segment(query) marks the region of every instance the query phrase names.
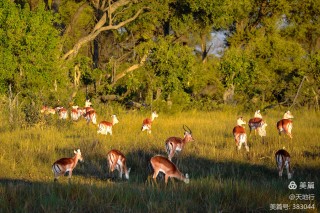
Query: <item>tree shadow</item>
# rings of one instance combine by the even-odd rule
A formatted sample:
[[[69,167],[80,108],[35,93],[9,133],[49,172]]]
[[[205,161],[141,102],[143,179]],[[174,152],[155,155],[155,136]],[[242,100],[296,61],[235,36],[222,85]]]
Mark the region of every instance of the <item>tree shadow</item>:
[[[183,174],[188,173],[191,181],[194,180],[199,180],[207,178],[223,180],[241,180],[247,182],[253,182],[262,183],[273,181],[287,181],[286,175],[286,171],[284,171],[284,175],[282,179],[278,177],[278,172],[276,166],[272,169],[262,162],[261,164],[254,164],[250,162],[252,158],[251,153],[240,152],[238,157],[242,157],[247,160],[243,162],[229,160],[231,161],[218,161],[192,155],[181,154],[174,157],[172,161]],[[151,149],[147,151],[140,149],[136,149],[125,154],[127,161],[127,167],[131,169],[129,182],[134,183],[145,183],[151,180],[153,172],[150,162],[151,158],[156,155],[168,156],[164,153],[157,149]],[[81,176],[87,178],[92,178],[104,181],[121,182],[126,181],[123,176],[122,180],[118,176],[118,171],[110,173],[108,168],[106,156],[93,153],[86,156],[84,162],[78,164],[73,173],[74,176]],[[295,172],[293,178],[295,180],[307,181],[311,178],[320,176],[320,169],[315,167],[300,167],[293,164],[292,166]],[[306,151],[304,153],[305,157],[318,157],[320,153],[317,152],[313,153]],[[164,182],[164,177],[163,173],[160,173],[157,178],[157,182]]]

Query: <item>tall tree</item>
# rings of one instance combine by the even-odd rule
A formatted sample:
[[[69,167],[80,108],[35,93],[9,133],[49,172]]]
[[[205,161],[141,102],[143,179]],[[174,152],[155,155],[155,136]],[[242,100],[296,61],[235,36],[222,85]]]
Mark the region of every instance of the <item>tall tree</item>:
[[[59,31],[54,26],[56,20],[52,13],[45,10],[44,4],[39,5],[34,11],[30,11],[29,7],[22,8],[9,0],[5,0],[0,3],[1,12],[0,21],[0,36],[1,40],[0,47],[0,55],[1,59],[0,64],[0,88],[1,92],[7,91],[9,83],[11,84],[13,93],[21,92],[26,93],[30,92],[35,93],[39,91],[53,91],[56,89],[54,86],[55,81],[64,85],[66,76],[56,68],[60,65],[58,45],[60,41],[59,36]]]
[[[130,0],[125,0],[113,1],[109,0],[108,3],[106,0],[100,1],[91,0],[90,4],[91,3],[96,10],[102,14],[99,20],[95,25],[89,34],[83,37],[74,44],[73,48],[65,53],[62,57],[64,59],[71,59],[75,57],[78,53],[79,49],[85,44],[89,42],[94,40],[101,32],[111,30],[117,30],[136,19],[145,8],[139,8],[136,12],[135,10],[130,17],[123,19],[117,17],[120,13],[117,14],[116,11],[122,9],[126,10],[132,7]],[[128,8],[122,8],[126,6]]]

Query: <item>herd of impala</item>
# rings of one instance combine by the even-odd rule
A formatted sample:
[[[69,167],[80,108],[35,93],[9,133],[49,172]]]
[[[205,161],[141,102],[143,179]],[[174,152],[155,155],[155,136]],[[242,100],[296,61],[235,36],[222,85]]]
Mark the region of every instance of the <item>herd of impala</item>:
[[[157,155],[150,159],[150,163],[153,169],[153,180],[155,181],[160,171],[165,174],[165,183],[167,184],[169,177],[176,178],[185,182],[185,183],[189,183],[189,176],[180,172],[176,165],[172,161],[173,156],[182,150],[188,142],[194,141],[191,129],[185,125],[183,125],[184,133],[184,137],[169,137],[165,142],[165,147],[168,157]],[[87,100],[84,107],[72,106],[70,116],[73,121],[79,120],[82,115],[89,124],[91,122],[98,126],[98,134],[112,135],[112,127],[119,122],[115,114],[111,116],[112,122],[102,121],[97,125],[97,114],[91,105],[91,101]],[[56,161],[52,166],[52,170],[54,174],[54,180],[57,181],[59,177],[68,172],[69,180],[71,179],[73,169],[75,168],[79,160],[83,160],[80,149],[74,151],[74,158],[63,158]],[[126,179],[129,179],[130,168],[127,168],[127,160],[124,154],[123,154],[118,150],[113,149],[107,153],[107,159],[110,173],[117,169],[120,179],[121,179],[124,173]],[[274,154],[279,175],[281,178],[283,171],[286,167],[288,179],[291,179],[293,172],[290,166],[290,155],[285,149],[280,149]],[[249,147],[247,143],[247,137],[244,125],[246,124],[242,116],[237,119],[237,124],[233,129],[233,135],[238,151],[244,144],[246,151],[249,151]],[[263,119],[259,109],[254,113],[254,117],[249,120],[248,124],[250,132],[253,130],[258,133],[258,135],[262,137],[266,136],[266,128],[267,124]],[[292,139],[292,119],[293,117],[290,111],[286,111],[282,119],[278,121],[276,125],[280,136],[282,132],[287,135]],[[47,114],[58,114],[59,119],[68,119],[68,111],[63,107],[52,108],[44,106],[41,110],[41,113]],[[148,134],[151,134],[152,121],[159,116],[154,110],[150,118],[143,119],[141,130],[142,131],[146,130]]]

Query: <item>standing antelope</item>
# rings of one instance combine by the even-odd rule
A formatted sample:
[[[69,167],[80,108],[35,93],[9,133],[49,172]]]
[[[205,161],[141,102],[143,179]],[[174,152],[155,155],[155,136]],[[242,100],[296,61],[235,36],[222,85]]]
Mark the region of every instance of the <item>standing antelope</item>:
[[[59,119],[64,119],[65,121],[68,117],[68,113],[67,109],[66,109],[63,107],[56,107],[55,109],[57,112],[59,116]]]
[[[129,179],[129,175],[131,168],[127,169],[126,161],[126,157],[119,151],[114,149],[110,151],[109,151],[107,155],[109,170],[109,172],[113,172],[115,169],[119,171],[119,178],[122,179],[123,172],[125,174],[125,178],[128,180]]]
[[[97,115],[95,111],[93,110],[86,112],[84,116],[87,122],[87,124],[89,124],[91,120],[93,124],[97,124]]]
[[[185,182],[185,183],[189,183],[189,178],[188,174],[184,175],[180,172],[176,166],[176,165],[166,158],[162,156],[158,155],[151,158],[150,162],[154,171],[153,176],[154,181],[156,182],[156,177],[158,176],[159,172],[163,172],[165,175],[165,184],[169,183],[168,182],[168,178],[171,177],[176,178]]]
[[[99,130],[96,132],[98,133],[107,135],[109,132],[111,136],[112,134],[112,129],[113,125],[114,125],[118,123],[119,123],[119,121],[116,116],[117,115],[113,115],[111,116],[112,118],[112,122],[103,121],[99,123],[98,128],[99,126]]]
[[[85,117],[86,111],[86,109],[82,107],[80,108],[79,106],[77,109],[79,119],[81,116]]]
[[[282,177],[284,167],[286,167],[288,179],[291,179],[293,174],[293,172],[290,166],[290,155],[286,150],[282,149],[280,149],[275,153],[275,157],[277,168],[279,173],[279,177]]]
[[[179,152],[182,151],[186,143],[189,142],[194,141],[193,137],[192,136],[192,131],[187,126],[183,125],[184,133],[184,137],[183,139],[179,137],[169,137],[165,142],[165,147],[168,155],[168,159],[171,161],[174,154]],[[187,131],[185,128],[185,127],[188,129]]]
[[[236,125],[233,129],[233,133],[236,144],[237,148],[238,146],[238,150],[240,150],[243,143],[244,144],[247,152],[249,152],[249,148],[247,144],[247,136],[245,130],[245,128],[241,125],[245,125],[246,123],[241,116],[237,120],[237,127]]]
[[[141,131],[147,130],[147,133],[151,134],[151,128],[153,120],[158,117],[158,113],[157,115],[156,111],[153,111],[151,117],[152,118],[147,118],[143,120],[143,122],[142,126]]]
[[[77,121],[79,118],[78,106],[72,106],[71,113],[70,114],[71,118],[73,121]]]
[[[291,119],[294,118],[290,111],[286,111],[284,115],[282,120],[281,118],[281,120],[277,122],[277,128],[280,136],[282,131],[283,133],[287,134],[292,140],[292,135],[291,133],[293,126],[292,122],[293,123]]]
[[[57,181],[59,177],[60,176],[64,175],[67,172],[69,172],[69,176],[68,177],[70,182],[70,177],[71,179],[73,169],[75,168],[78,162],[78,160],[83,161],[83,157],[82,157],[80,149],[76,150],[78,151],[74,151],[75,155],[73,158],[62,158],[53,163],[52,168],[52,170],[54,174],[54,181]]]
[[[253,129],[255,130],[255,134],[256,134],[256,130],[258,130],[258,133],[260,137],[266,136],[266,129],[265,129],[267,125],[265,121],[262,118],[262,116],[259,109],[255,113],[254,118],[251,118],[248,123],[249,128],[250,130],[250,134]]]

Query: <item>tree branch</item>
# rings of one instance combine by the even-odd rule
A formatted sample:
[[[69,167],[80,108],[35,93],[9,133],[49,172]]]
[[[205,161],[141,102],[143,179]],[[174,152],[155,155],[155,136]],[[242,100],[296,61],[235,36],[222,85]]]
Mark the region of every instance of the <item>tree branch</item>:
[[[106,23],[101,20],[101,18],[89,35],[86,36],[82,38],[75,44],[73,48],[63,55],[62,58],[64,60],[71,59],[76,56],[81,47],[85,44],[95,39],[101,32],[109,30],[115,30],[120,28],[133,21],[142,13],[145,8],[140,8],[135,14],[135,15],[128,19],[117,24],[117,25],[112,26],[107,26],[103,27],[102,23]],[[106,17],[106,15],[105,13],[102,17],[102,18]]]
[[[131,66],[122,72],[115,76],[114,80],[111,85],[112,86],[114,86],[116,82],[127,75],[128,73],[132,72],[137,69],[143,66],[146,60],[147,56],[147,54],[145,54],[141,59],[139,64],[135,64]]]
[[[111,13],[111,14],[117,10],[118,8],[126,5],[130,3],[132,1],[128,0],[121,0],[119,1],[118,1],[112,4],[111,7],[109,4],[109,7],[102,8],[100,9],[104,12],[108,12],[107,11]]]

